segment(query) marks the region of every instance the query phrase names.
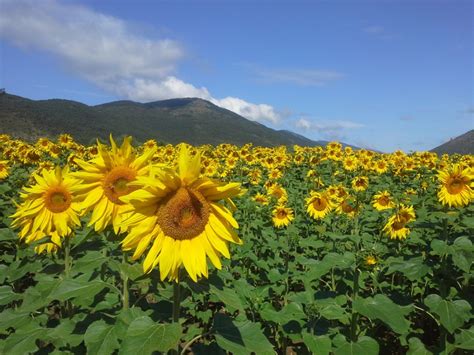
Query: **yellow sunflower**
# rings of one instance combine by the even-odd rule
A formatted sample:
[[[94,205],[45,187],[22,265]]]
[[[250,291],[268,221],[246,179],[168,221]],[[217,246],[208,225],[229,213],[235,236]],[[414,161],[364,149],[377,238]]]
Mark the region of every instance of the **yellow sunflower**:
[[[317,219],[321,219],[325,217],[334,207],[333,203],[329,197],[329,196],[323,193],[315,192],[314,191],[310,193],[310,197],[306,198],[307,211],[312,218]]]
[[[124,138],[122,145],[119,149],[111,135],[110,139],[111,145],[111,151],[98,142],[98,155],[93,159],[87,162],[79,159],[74,160],[76,164],[80,166],[82,170],[72,174],[83,181],[83,187],[81,193],[86,196],[81,206],[85,213],[92,210],[89,226],[94,225],[94,229],[99,232],[104,230],[108,225],[112,224],[116,234],[125,231],[122,225],[122,221],[130,207],[119,198],[130,193],[136,188],[129,185],[129,183],[149,172],[149,162],[156,149],[148,149],[141,155],[137,157],[131,145],[131,137]]]
[[[351,183],[354,190],[357,191],[363,191],[367,189],[369,182],[368,178],[365,176],[359,176],[355,178],[354,178]]]
[[[394,206],[390,193],[387,191],[381,191],[374,195],[372,202],[373,207],[377,210],[380,211],[387,209],[393,208]]]
[[[79,188],[80,182],[72,177],[66,166],[64,169],[57,168],[51,171],[43,170],[42,175],[36,174],[32,176],[37,183],[30,187],[25,187],[21,195],[23,202],[18,206],[16,211],[11,217],[13,218],[12,227],[22,229],[19,233],[19,238],[29,243],[39,240],[45,237],[49,236],[54,244],[59,244],[61,238],[70,235],[75,227],[80,225],[79,214],[79,205],[78,198],[76,194]]]
[[[464,168],[458,164],[454,165],[443,170],[439,171],[438,178],[441,184],[438,194],[438,199],[442,204],[456,207],[461,207],[469,204],[474,198],[473,182],[474,176],[474,170],[470,168]]]
[[[2,180],[6,178],[9,174],[8,161],[4,160],[0,160],[0,180]]]
[[[377,260],[374,256],[370,255],[368,255],[365,259],[364,264],[365,262],[365,265],[369,267],[373,266],[377,264]]]
[[[410,233],[410,229],[405,225],[415,219],[415,214],[414,210],[412,206],[407,206],[401,205],[398,212],[394,215],[390,217],[383,230],[391,239],[397,239],[401,240],[406,239],[409,233]]]
[[[269,204],[269,200],[267,196],[263,194],[259,193],[257,193],[252,199],[256,202],[257,202],[263,205],[267,205]]]
[[[200,176],[201,165],[199,152],[193,156],[186,145],[182,145],[180,150],[177,169],[152,167],[149,176],[140,176],[129,185],[136,190],[120,198],[124,202],[130,203],[134,209],[132,215],[123,222],[129,232],[122,242],[123,250],[134,250],[133,259],[138,259],[150,245],[143,266],[145,272],[150,272],[155,266],[159,265],[161,279],[178,280],[179,270],[182,264],[194,282],[201,276],[208,277],[207,256],[216,268],[221,269],[220,256],[231,258],[227,243],[243,244],[241,240],[234,231],[238,226],[229,209],[218,201],[223,199],[232,209],[236,209],[230,198],[243,194],[239,183],[223,183]]]
[[[347,196],[349,197],[344,198],[337,206],[335,211],[339,214],[345,214],[350,217],[354,217],[357,212],[357,209],[356,202],[353,197]]]
[[[293,210],[290,208],[286,207],[283,205],[279,205],[275,207],[275,208],[272,212],[272,219],[274,226],[278,228],[282,228],[288,226],[289,224],[294,218]]]

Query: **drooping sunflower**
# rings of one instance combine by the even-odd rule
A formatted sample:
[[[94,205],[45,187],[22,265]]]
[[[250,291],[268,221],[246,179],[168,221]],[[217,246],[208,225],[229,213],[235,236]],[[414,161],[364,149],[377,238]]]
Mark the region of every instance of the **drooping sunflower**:
[[[0,180],[2,180],[6,178],[9,174],[8,161],[4,160],[0,160]]]
[[[129,208],[120,198],[130,193],[136,188],[128,184],[139,177],[148,173],[150,160],[156,149],[148,149],[142,155],[137,156],[131,145],[131,137],[125,137],[122,144],[119,149],[110,135],[111,150],[109,151],[107,147],[98,142],[98,155],[93,159],[87,162],[79,159],[75,159],[75,163],[83,169],[72,174],[83,181],[83,187],[81,193],[86,196],[81,206],[85,213],[92,210],[89,226],[94,225],[94,229],[99,232],[104,230],[108,225],[112,225],[116,234],[124,231],[123,227],[121,223]]]
[[[354,198],[350,196],[343,198],[338,204],[336,208],[336,212],[339,214],[344,214],[350,217],[354,217],[358,211],[358,206],[357,208],[356,202]]]
[[[312,218],[317,219],[321,219],[325,217],[334,207],[334,205],[330,198],[327,194],[318,192],[312,191],[309,196],[306,200],[307,211]]]
[[[369,179],[365,176],[358,176],[353,179],[351,183],[354,190],[357,191],[363,191],[367,189],[369,183]]]
[[[182,145],[178,157],[178,164],[176,168],[152,167],[148,176],[139,176],[129,185],[136,190],[119,198],[133,206],[133,214],[123,222],[129,232],[122,242],[122,249],[127,250],[134,250],[133,259],[138,259],[151,244],[144,260],[143,267],[145,272],[150,272],[155,266],[159,265],[161,279],[178,280],[179,269],[183,265],[190,277],[195,281],[201,276],[208,277],[207,256],[216,268],[222,268],[220,257],[230,258],[228,243],[243,244],[234,230],[239,227],[232,215],[232,211],[219,201],[224,200],[232,209],[236,208],[231,199],[243,193],[239,183],[223,183],[201,176],[200,153],[193,155],[186,145]]]
[[[276,228],[282,228],[288,226],[290,222],[294,219],[294,214],[292,209],[287,207],[283,205],[277,205],[272,212],[272,219],[273,223]]]
[[[377,210],[380,211],[392,208],[394,207],[394,204],[392,200],[391,196],[389,192],[387,190],[379,192],[373,196],[372,203],[373,207]]]
[[[474,169],[470,168],[463,168],[460,164],[455,164],[438,172],[438,178],[441,184],[438,194],[438,200],[444,205],[459,207],[467,205],[474,199]]]
[[[397,239],[402,240],[406,239],[411,230],[407,226],[407,224],[416,218],[414,210],[412,206],[407,206],[401,205],[397,213],[391,216],[386,224],[382,230],[392,239]]]
[[[77,191],[79,190],[80,182],[72,177],[67,167],[62,169],[58,168],[51,170],[43,170],[42,175],[34,174],[33,177],[36,182],[33,186],[24,188],[24,191],[20,195],[23,201],[17,208],[16,212],[11,217],[13,218],[12,227],[22,229],[19,233],[19,238],[29,243],[39,240],[45,237],[51,237],[51,241],[57,245],[61,238],[71,235],[75,227],[80,226],[79,213],[79,203],[77,195]]]

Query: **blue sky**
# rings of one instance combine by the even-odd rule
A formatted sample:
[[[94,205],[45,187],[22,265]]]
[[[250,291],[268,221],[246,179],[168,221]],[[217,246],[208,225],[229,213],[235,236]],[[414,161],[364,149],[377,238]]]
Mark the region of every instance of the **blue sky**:
[[[34,99],[63,98],[80,101],[91,105],[121,99],[129,99],[146,102],[174,97],[200,97],[276,129],[289,129],[313,139],[338,140],[383,151],[404,150],[427,150],[474,127],[473,72],[473,7],[471,1],[190,1],[67,1],[0,0],[0,75],[0,85],[12,93]]]

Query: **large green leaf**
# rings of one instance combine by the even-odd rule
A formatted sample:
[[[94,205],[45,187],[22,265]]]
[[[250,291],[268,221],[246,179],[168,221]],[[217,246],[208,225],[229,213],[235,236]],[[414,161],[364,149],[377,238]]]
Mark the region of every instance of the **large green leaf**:
[[[21,297],[22,296],[13,292],[10,286],[0,286],[0,305],[6,305],[15,300]]]
[[[130,324],[120,350],[120,354],[150,354],[156,351],[166,352],[177,347],[178,344],[182,335],[182,330],[180,324],[176,323],[166,324],[157,323],[147,316],[143,316],[136,319]]]
[[[329,355],[332,347],[331,340],[327,335],[322,336],[318,336],[310,334],[304,331],[302,335],[304,342],[308,349],[312,354],[317,355]]]
[[[470,350],[474,350],[474,327],[470,327],[472,328],[465,330],[461,330],[459,334],[456,335],[456,347],[461,349]]]
[[[400,272],[411,281],[416,281],[424,277],[430,270],[430,269],[427,265],[423,263],[423,257],[414,257],[405,260],[399,257],[389,257],[385,263],[389,266],[387,274],[390,274],[397,271]]]
[[[409,339],[409,348],[407,354],[408,355],[431,355],[432,353],[427,350],[424,345],[420,339],[416,337],[413,337]]]
[[[213,285],[211,285],[211,292],[222,302],[226,305],[226,309],[231,312],[238,310],[243,311],[244,308],[240,299],[236,292],[232,289],[224,286],[221,290]]]
[[[87,329],[84,335],[84,341],[88,350],[88,354],[92,354],[105,355],[112,354],[119,346],[116,333],[113,325],[106,324],[102,319],[91,324]]]
[[[27,354],[35,352],[37,349],[36,340],[40,338],[45,334],[46,330],[44,327],[34,326],[30,329],[26,330],[21,329],[10,335],[8,337],[5,342],[5,345],[3,351],[7,354]]]
[[[214,318],[214,324],[213,329],[215,332],[215,337],[218,345],[225,350],[231,352],[235,355],[255,353],[260,355],[270,354],[274,354],[273,347],[263,333],[258,323],[254,323],[250,321],[233,321],[228,315],[217,313]]]
[[[450,301],[442,299],[439,295],[431,294],[425,298],[424,302],[430,309],[434,313],[438,316],[442,325],[451,333],[460,327],[467,321],[471,318],[470,312],[471,310],[471,306],[467,301],[463,300]]]
[[[334,353],[336,355],[362,355],[360,354],[369,355],[379,355],[379,347],[378,342],[368,336],[364,336],[359,338],[357,342],[346,342],[341,346],[336,349]]]
[[[355,311],[371,319],[379,319],[388,325],[391,329],[400,334],[406,334],[410,329],[410,322],[405,317],[411,310],[411,306],[401,306],[396,304],[386,296],[378,293],[375,297],[361,298],[357,298],[353,303],[353,307]]]
[[[79,297],[90,298],[94,296],[105,288],[109,287],[107,283],[100,281],[96,280],[92,281],[88,281],[73,279],[66,279],[57,285],[57,287],[51,292],[50,299],[58,300],[63,301],[74,298]]]

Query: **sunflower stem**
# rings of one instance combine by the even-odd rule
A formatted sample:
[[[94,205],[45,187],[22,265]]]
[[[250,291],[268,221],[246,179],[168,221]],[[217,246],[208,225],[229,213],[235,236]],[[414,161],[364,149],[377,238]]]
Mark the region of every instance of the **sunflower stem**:
[[[180,309],[180,288],[179,279],[175,282],[173,282],[173,300],[172,319],[173,323],[179,323]],[[173,351],[172,354],[174,353],[176,354],[180,354],[180,348],[179,344],[178,344],[176,352]]]
[[[71,266],[70,249],[70,239],[69,237],[65,237],[64,242],[64,262],[65,266],[64,267],[65,277],[69,279]]]
[[[172,313],[173,319],[173,323],[175,323],[179,322],[180,310],[180,287],[179,280],[173,283],[173,315]]]
[[[129,309],[129,287],[128,283],[129,279],[125,272],[122,272],[123,287],[122,292],[122,309],[125,310]],[[122,252],[122,262],[123,266],[126,266],[127,262],[127,256],[126,252]]]

